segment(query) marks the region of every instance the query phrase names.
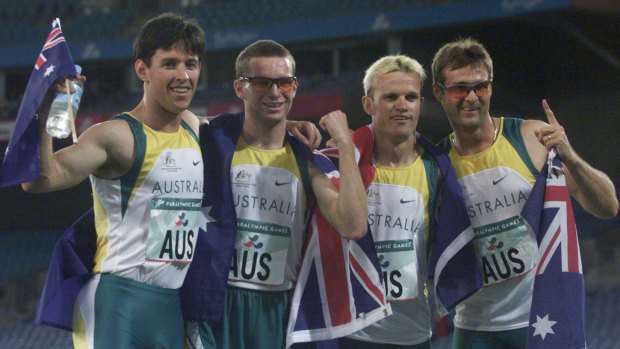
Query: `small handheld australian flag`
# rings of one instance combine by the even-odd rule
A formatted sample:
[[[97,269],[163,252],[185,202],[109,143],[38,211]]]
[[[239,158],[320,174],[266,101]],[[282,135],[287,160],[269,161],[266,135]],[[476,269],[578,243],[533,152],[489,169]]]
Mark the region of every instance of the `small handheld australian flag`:
[[[39,144],[37,112],[50,85],[59,78],[77,74],[70,51],[63,35],[60,24],[60,20],[56,18],[52,23],[48,37],[38,57],[23,96],[13,132],[7,147],[0,174],[0,186],[4,187],[38,179],[40,175],[39,170]]]

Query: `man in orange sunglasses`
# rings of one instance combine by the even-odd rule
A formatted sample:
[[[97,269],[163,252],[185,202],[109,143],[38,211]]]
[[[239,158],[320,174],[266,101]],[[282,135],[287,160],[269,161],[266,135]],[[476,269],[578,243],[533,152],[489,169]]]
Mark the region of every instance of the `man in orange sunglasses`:
[[[555,148],[564,165],[569,193],[590,213],[601,218],[612,218],[617,214],[618,204],[613,183],[606,174],[589,166],[572,148],[562,127],[558,122],[546,101],[541,101],[548,122],[491,116],[489,110],[492,93],[493,69],[492,59],[481,43],[469,38],[455,41],[442,46],[435,55],[432,63],[433,93],[442,105],[454,132],[442,141],[442,145],[448,153],[458,177],[473,228],[488,227],[497,228],[492,235],[485,234],[483,239],[474,239],[479,266],[483,266],[483,289],[456,306],[453,348],[525,348],[527,336],[535,272],[531,272],[537,261],[538,246],[522,222],[514,226],[506,227],[500,223],[519,215],[550,150]],[[496,198],[505,199],[505,204],[497,205]],[[487,263],[491,260],[501,261],[498,263]]]

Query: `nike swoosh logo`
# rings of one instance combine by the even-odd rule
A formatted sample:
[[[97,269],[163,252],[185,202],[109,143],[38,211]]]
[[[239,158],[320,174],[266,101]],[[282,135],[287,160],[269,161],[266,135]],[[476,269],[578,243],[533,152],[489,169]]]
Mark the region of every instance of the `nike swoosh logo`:
[[[276,181],[275,184],[276,186],[280,186],[284,185],[291,184],[291,182],[280,182]]]
[[[493,180],[492,183],[494,185],[496,185],[505,178],[508,176],[506,175],[496,180]]]
[[[411,202],[415,202],[415,198],[414,200],[405,200],[401,198],[400,201],[401,204],[409,203]]]
[[[199,161],[192,161],[193,165],[196,166],[201,162]]]

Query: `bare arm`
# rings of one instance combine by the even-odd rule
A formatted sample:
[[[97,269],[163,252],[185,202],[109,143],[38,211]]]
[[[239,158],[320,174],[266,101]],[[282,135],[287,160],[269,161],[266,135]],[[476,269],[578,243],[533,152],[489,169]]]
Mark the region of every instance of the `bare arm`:
[[[92,126],[80,136],[77,143],[56,152],[52,150],[52,137],[44,130],[45,118],[41,118],[39,130],[40,144],[40,179],[22,184],[22,188],[28,192],[46,192],[64,189],[77,185],[93,173],[105,178],[112,178],[123,174],[129,169],[134,151],[134,142],[127,123],[123,121],[110,121]],[[45,115],[48,111],[42,111]]]
[[[199,125],[203,123],[207,123],[208,125],[208,117],[199,117],[189,110],[186,110],[182,112],[182,118],[190,127],[196,135],[197,137],[199,134]]]
[[[583,207],[586,211],[600,218],[612,218],[616,216],[619,206],[614,185],[610,178],[603,172],[594,168],[579,156],[570,144],[563,127],[558,122],[545,99],[542,104],[549,123],[532,120],[525,121],[522,126],[522,132],[528,151],[536,166],[540,169],[550,148],[555,148],[564,165],[565,169],[567,184],[570,193]]]
[[[309,168],[312,184],[320,211],[328,221],[345,239],[359,239],[367,233],[367,208],[366,195],[354,154],[354,145],[349,132],[345,114],[339,111],[335,111],[324,116],[318,125],[327,130],[339,149],[340,187],[338,188],[321,172],[313,166]]]

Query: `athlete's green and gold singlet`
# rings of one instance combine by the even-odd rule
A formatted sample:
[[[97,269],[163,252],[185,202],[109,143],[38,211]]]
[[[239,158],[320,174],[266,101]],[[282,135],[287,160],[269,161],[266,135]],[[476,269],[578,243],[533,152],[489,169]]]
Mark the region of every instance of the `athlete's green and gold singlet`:
[[[203,191],[203,165],[197,137],[184,121],[176,133],[164,133],[155,131],[126,112],[114,118],[126,120],[134,134],[136,155],[131,169],[123,176],[113,179],[105,179],[90,175],[93,190],[97,248],[95,256],[94,276],[78,295],[74,320],[74,328],[76,347],[110,346],[109,341],[123,336],[139,338],[136,328],[121,328],[123,323],[133,326],[143,321],[120,321],[125,318],[135,319],[136,314],[143,319],[155,317],[154,326],[176,327],[176,319],[180,318],[180,307],[178,293],[194,255]],[[104,323],[115,324],[118,335],[113,338],[96,337]],[[105,309],[126,301],[126,309]],[[120,339],[116,343],[122,347],[134,347]],[[154,315],[163,309],[167,309],[163,315]],[[140,307],[132,310],[128,305]],[[151,345],[144,342],[135,345]],[[102,293],[104,286],[108,291]]]
[[[304,191],[300,173],[292,148],[288,144],[279,150],[266,150],[249,146],[240,138],[235,151],[231,166],[231,180],[234,204],[237,216],[237,239],[231,269],[229,275],[228,285],[246,289],[273,291],[283,291],[293,289],[301,263],[301,253],[304,227],[305,201]]]
[[[401,345],[410,345],[422,343],[431,338],[431,327],[430,310],[425,285],[427,272],[426,249],[429,231],[429,208],[432,204],[438,169],[436,163],[430,154],[424,152],[409,166],[398,168],[377,166],[373,181],[367,190],[368,219],[381,267],[387,298],[391,305],[393,314],[348,337],[358,340]]]
[[[457,306],[454,322],[457,327],[470,330],[487,331],[504,331],[528,326],[534,274],[532,270],[536,264],[537,246],[536,241],[526,227],[520,213],[530,193],[538,173],[527,153],[520,129],[522,119],[501,118],[499,136],[491,147],[480,153],[469,156],[460,156],[454,148],[450,149],[449,156],[455,169],[475,235],[474,242],[483,281],[483,289]]]

